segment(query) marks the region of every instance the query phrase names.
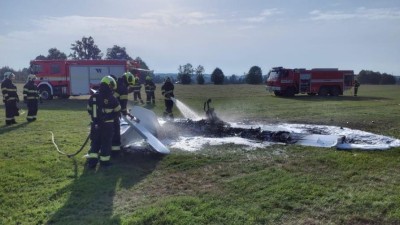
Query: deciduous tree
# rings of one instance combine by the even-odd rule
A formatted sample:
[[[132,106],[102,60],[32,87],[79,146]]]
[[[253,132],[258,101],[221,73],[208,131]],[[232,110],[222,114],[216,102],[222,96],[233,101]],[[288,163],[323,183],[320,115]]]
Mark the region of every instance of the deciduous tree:
[[[211,81],[216,85],[222,85],[224,81],[225,76],[223,72],[220,68],[217,67],[212,73],[211,76]]]
[[[132,58],[127,54],[126,49],[125,47],[121,47],[117,45],[115,45],[111,48],[108,48],[107,50],[106,59],[110,59],[127,60],[132,60]]]
[[[251,67],[247,75],[246,76],[246,83],[251,84],[258,84],[262,83],[262,72],[261,68],[257,66],[252,66],[254,67]]]
[[[73,50],[73,52],[68,56],[74,59],[101,59],[103,55],[98,47],[94,42],[94,39],[90,36],[91,37],[87,37],[83,36],[82,40],[78,40],[73,44],[71,44],[71,50]]]

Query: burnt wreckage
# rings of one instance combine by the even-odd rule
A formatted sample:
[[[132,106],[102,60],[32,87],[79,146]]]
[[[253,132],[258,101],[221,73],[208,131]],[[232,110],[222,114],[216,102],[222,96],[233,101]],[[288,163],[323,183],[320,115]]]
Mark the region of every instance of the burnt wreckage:
[[[178,136],[181,135],[202,136],[209,137],[239,137],[257,141],[279,142],[291,144],[296,143],[295,137],[294,139],[289,131],[270,131],[262,130],[260,127],[256,128],[250,128],[232,127],[227,123],[218,118],[214,110],[214,108],[210,107],[211,99],[208,99],[204,104],[204,110],[207,118],[195,121],[190,119],[176,119],[173,121],[166,122],[162,127],[167,131],[174,130],[173,134]]]

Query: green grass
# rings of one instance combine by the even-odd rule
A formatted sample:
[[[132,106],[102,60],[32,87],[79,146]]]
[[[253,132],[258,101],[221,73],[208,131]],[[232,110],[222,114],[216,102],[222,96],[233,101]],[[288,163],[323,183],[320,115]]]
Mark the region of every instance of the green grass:
[[[339,151],[334,149],[318,148],[290,145],[277,145],[255,150],[246,150],[239,145],[208,146],[197,152],[189,152],[173,149],[171,154],[163,158],[150,155],[130,155],[114,160],[114,166],[106,170],[88,171],[84,169],[83,152],[74,158],[68,158],[57,153],[51,141],[50,130],[54,133],[56,142],[61,150],[71,153],[79,149],[88,134],[89,117],[86,111],[86,96],[63,100],[52,100],[40,105],[37,122],[25,124],[25,114],[17,118],[18,124],[8,127],[0,125],[0,206],[0,224],[350,224],[400,224],[400,147],[384,151]],[[297,96],[293,98],[279,98],[267,93],[262,85],[185,86],[176,85],[175,97],[201,114],[204,101],[210,98],[218,116],[227,121],[250,119],[261,123],[280,122],[320,124],[344,126],[390,136],[400,139],[400,86],[360,86],[359,97],[352,97],[348,91],[345,96],[325,98],[304,96]],[[158,116],[164,111],[161,94],[157,92],[157,103],[153,109]],[[0,104],[0,120],[4,125],[4,106]],[[175,107],[174,114],[180,115]]]

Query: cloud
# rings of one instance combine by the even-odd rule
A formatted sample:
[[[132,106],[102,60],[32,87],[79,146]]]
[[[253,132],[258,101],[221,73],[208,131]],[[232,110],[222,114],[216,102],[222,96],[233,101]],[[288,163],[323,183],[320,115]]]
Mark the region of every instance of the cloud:
[[[254,17],[248,17],[243,19],[243,21],[253,23],[258,23],[263,22],[265,21],[267,17],[271,17],[275,15],[280,14],[283,12],[275,8],[271,8],[273,9],[267,9],[263,10],[260,14]]]
[[[388,20],[396,20],[400,19],[400,10],[392,8],[374,8],[368,9],[364,7],[360,7],[351,12],[337,11],[329,11],[323,12],[319,10],[314,10],[309,13],[311,16],[311,20],[339,20],[358,19],[381,20],[385,19]]]

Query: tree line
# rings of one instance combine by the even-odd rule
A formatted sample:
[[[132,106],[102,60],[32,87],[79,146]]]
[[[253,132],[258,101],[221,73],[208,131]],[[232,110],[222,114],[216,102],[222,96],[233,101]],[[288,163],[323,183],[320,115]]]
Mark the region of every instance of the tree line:
[[[385,73],[376,72],[368,70],[361,70],[359,74],[357,76],[357,80],[362,84],[381,84],[385,85],[390,84],[396,84],[397,81],[395,77],[392,75]]]
[[[83,36],[81,40],[77,40],[71,44],[71,48],[72,52],[68,56],[56,48],[49,48],[47,56],[41,54],[36,57],[35,60],[65,60],[69,59],[76,60],[82,60],[103,59],[103,54],[99,48],[95,43],[93,37],[90,36],[88,37]],[[134,59],[126,52],[126,48],[115,45],[113,47],[107,48],[107,52],[104,58],[105,59],[130,60]],[[3,66],[5,67],[0,68],[0,73],[1,79],[5,72],[9,71],[13,72],[16,76],[16,81],[25,81],[30,72],[28,68],[24,68],[21,70],[17,71],[7,66]],[[140,57],[136,57],[134,60],[139,64],[139,68],[148,70],[149,69],[147,65]]]
[[[211,74],[211,82],[216,85],[229,84],[241,84],[245,83],[250,84],[262,84],[266,77],[263,77],[261,68],[257,66],[252,66],[248,73],[241,76],[236,75],[226,76],[220,68],[215,68]],[[184,84],[191,84],[195,78],[196,83],[201,85],[205,84],[204,72],[204,68],[201,64],[195,68],[193,68],[192,64],[188,63],[187,64],[179,66],[178,70],[179,72],[177,78],[179,83]]]
[[[34,59],[38,60],[55,60],[59,59],[64,60],[68,59],[79,60],[103,59],[103,54],[94,41],[92,36],[87,37],[83,36],[81,40],[77,40],[71,44],[71,49],[72,51],[68,56],[56,48],[49,48],[47,56],[39,55]],[[258,66],[252,66],[247,73],[241,76],[236,75],[226,76],[220,68],[215,68],[211,74],[211,82],[216,85],[229,84],[239,84],[243,83],[252,84],[261,84],[267,79],[267,75],[262,76],[262,69]],[[178,66],[178,74],[177,79],[180,84],[192,84],[195,80],[197,84],[205,84],[204,68],[201,64],[194,68],[192,64],[188,63],[187,64]],[[357,77],[358,81],[362,84],[396,84],[396,78],[392,75],[385,73],[376,72],[367,70],[361,70]],[[108,49],[104,59],[133,60],[133,58],[126,52],[126,48],[115,45]],[[3,76],[4,72],[10,71],[16,74],[16,81],[25,81],[30,72],[28,68],[23,68],[22,70],[16,71],[13,69],[6,66],[1,68],[0,69],[0,76]],[[144,69],[149,69],[147,65],[139,56],[134,59],[139,63],[139,68]],[[162,77],[154,77],[157,83],[162,82]]]

